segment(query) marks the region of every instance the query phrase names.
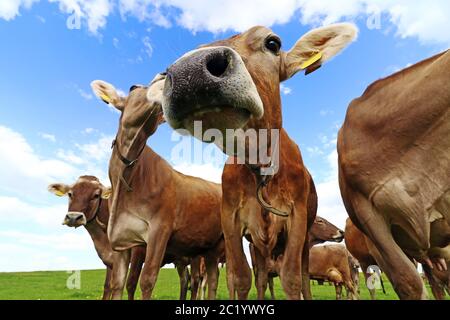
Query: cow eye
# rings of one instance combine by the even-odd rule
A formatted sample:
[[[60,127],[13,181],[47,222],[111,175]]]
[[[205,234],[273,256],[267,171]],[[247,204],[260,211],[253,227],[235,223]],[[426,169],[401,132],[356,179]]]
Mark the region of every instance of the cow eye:
[[[276,37],[270,37],[266,39],[265,43],[265,47],[273,53],[276,54],[278,54],[281,48],[281,41]]]
[[[68,193],[67,193],[69,198],[72,198],[73,194],[70,190]]]
[[[129,92],[130,92],[140,87],[141,86],[136,85],[132,85],[129,90]]]
[[[95,194],[94,195],[94,199],[98,199],[100,196],[101,195],[97,193]]]

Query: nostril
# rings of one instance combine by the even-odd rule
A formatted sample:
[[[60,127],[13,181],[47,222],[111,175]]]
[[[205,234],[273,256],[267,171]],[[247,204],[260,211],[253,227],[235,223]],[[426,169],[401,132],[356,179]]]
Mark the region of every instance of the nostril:
[[[206,65],[206,67],[210,74],[211,74],[216,77],[220,77],[223,76],[228,67],[229,63],[228,58],[223,52],[221,52],[211,56]]]
[[[83,216],[81,215],[77,216],[75,219],[76,221],[82,219]]]

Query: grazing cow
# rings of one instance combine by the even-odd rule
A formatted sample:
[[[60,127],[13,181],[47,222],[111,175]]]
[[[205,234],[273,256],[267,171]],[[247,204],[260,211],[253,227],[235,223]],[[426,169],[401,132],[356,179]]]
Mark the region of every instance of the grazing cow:
[[[309,237],[309,247],[328,241],[335,242],[341,242],[344,237],[344,232],[331,223],[325,219],[321,217],[317,216],[313,224],[308,233]],[[275,299],[274,287],[273,278],[279,276],[274,267],[276,261],[270,261],[269,260],[268,275],[268,285],[271,296],[271,299]],[[249,248],[254,276],[256,280],[258,276],[255,251],[254,245],[250,242]],[[257,290],[263,290],[264,288],[257,286]],[[260,296],[264,296],[266,292],[262,292],[264,293],[259,294]],[[271,257],[271,260],[274,260],[275,257]],[[257,279],[255,283],[259,283]]]
[[[143,245],[147,246],[146,258],[140,281],[143,299],[150,299],[164,255],[187,257],[204,256],[208,277],[208,299],[215,299],[218,277],[218,260],[222,254],[220,250],[223,239],[220,218],[221,190],[220,185],[198,178],[185,175],[176,171],[162,158],[146,145],[147,138],[152,135],[163,120],[160,106],[147,101],[147,91],[152,91],[160,82],[150,87],[140,86],[132,86],[127,97],[120,96],[111,84],[98,80],[91,83],[95,94],[107,103],[111,104],[121,112],[120,122],[109,166],[109,174],[112,185],[112,195],[110,201],[110,217],[108,227],[108,237],[113,249],[122,252],[117,260],[118,268],[114,267],[112,279],[113,287],[112,298],[121,299],[128,263],[130,258],[129,249]]]
[[[103,300],[109,300],[112,292],[110,284],[114,258],[115,253],[112,249],[109,241],[107,237],[107,228],[109,217],[109,208],[107,199],[110,195],[110,189],[102,185],[96,176],[82,176],[72,185],[57,183],[49,185],[48,190],[58,196],[68,195],[69,199],[69,205],[68,212],[64,219],[63,224],[75,228],[84,226],[93,240],[94,246],[100,258],[107,268],[107,271],[104,286]],[[130,271],[128,276],[126,286],[128,295],[128,299],[133,300],[141,271],[145,258],[145,247],[141,246],[133,247],[131,254]],[[188,275],[187,266],[190,262],[185,259],[177,259],[169,257],[165,257],[163,264],[170,263],[174,263],[180,277],[180,299],[186,299],[188,284]]]
[[[368,245],[366,243],[371,241],[352,223],[352,222],[348,217],[346,221],[345,234],[345,243],[348,251],[356,258],[359,263],[364,275],[365,279],[366,285],[368,284],[368,279],[372,274],[369,266],[378,265],[374,257],[369,251]],[[374,300],[376,299],[376,289],[368,287],[371,299]],[[386,293],[384,287],[383,281],[380,276],[380,281],[382,288],[383,292]],[[373,245],[371,250],[374,250]]]
[[[360,97],[351,102],[338,137],[339,171],[339,180],[342,197],[349,216],[355,225],[366,234],[379,253],[375,258],[392,283],[400,299],[425,299],[427,295],[423,282],[411,259],[439,269],[446,269],[444,258],[440,256],[430,257],[430,252],[437,248],[445,248],[450,241],[450,138],[450,51],[446,51],[371,84]]]
[[[349,299],[358,299],[357,291],[353,281],[349,261],[349,254],[344,245],[323,245],[321,246],[315,246],[311,248],[310,252],[309,271],[311,279],[317,280],[328,281],[334,284],[336,292],[336,299],[339,300],[342,298],[342,286],[345,287]]]
[[[337,24],[310,31],[299,40],[289,52],[281,51],[281,39],[270,29],[258,26],[227,39],[209,44],[185,54],[167,69],[161,100],[166,121],[175,129],[185,129],[191,134],[207,142],[213,141],[230,157],[223,171],[222,180],[223,199],[222,206],[222,224],[224,233],[227,259],[227,281],[230,298],[246,299],[251,286],[252,274],[244,253],[242,241],[243,235],[255,245],[255,254],[258,267],[258,286],[264,287],[267,283],[267,260],[273,255],[285,254],[279,277],[288,299],[298,299],[302,297],[302,281],[305,298],[309,298],[307,268],[308,258],[307,231],[314,221],[317,207],[317,196],[311,176],[303,163],[299,148],[282,127],[280,83],[302,70],[310,73],[339,52],[355,38],[357,31],[353,24]],[[205,133],[201,138],[196,134],[199,119],[203,129],[213,129],[215,140]],[[235,131],[230,137],[229,129],[244,129]],[[246,140],[253,134],[255,138],[250,142]],[[256,159],[249,154],[260,155]]]

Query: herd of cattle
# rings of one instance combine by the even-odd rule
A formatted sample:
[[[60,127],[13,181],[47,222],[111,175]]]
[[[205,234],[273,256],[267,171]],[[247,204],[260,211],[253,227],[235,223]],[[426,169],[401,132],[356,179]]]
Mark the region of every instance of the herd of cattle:
[[[226,262],[227,284],[230,299],[247,299],[254,275],[258,299],[263,299],[268,285],[274,299],[273,277],[279,276],[287,299],[311,299],[310,278],[335,284],[337,300],[341,298],[343,286],[350,300],[359,297],[359,267],[368,278],[370,265],[378,265],[386,274],[400,299],[427,299],[427,291],[416,265],[421,264],[436,298],[441,299],[449,292],[450,225],[450,51],[441,53],[370,85],[362,95],[351,103],[338,137],[338,163],[341,194],[349,216],[344,232],[316,214],[318,201],[313,179],[303,163],[299,148],[282,127],[280,83],[305,69],[305,74],[313,72],[352,42],[357,37],[357,29],[353,24],[341,23],[312,30],[301,37],[289,51],[281,51],[281,39],[268,28],[256,27],[227,39],[208,44],[185,54],[152,80],[149,86],[133,85],[126,97],[120,96],[111,84],[98,80],[90,84],[98,97],[122,112],[109,166],[110,188],[105,187],[95,176],[81,176],[73,185],[51,184],[48,189],[57,195],[69,197],[69,209],[63,223],[71,227],[84,226],[90,234],[99,257],[107,267],[103,299],[121,299],[125,285],[132,300],[139,280],[143,299],[150,299],[161,265],[174,262],[180,276],[180,298],[185,299],[190,285],[192,299],[205,297],[215,299],[220,265]],[[245,164],[229,161],[225,164],[221,185],[179,173],[145,143],[165,120],[173,129],[185,129],[193,135],[194,121],[202,121],[203,129],[217,129],[223,133],[228,129],[278,129],[279,160],[272,175],[263,174],[263,169],[274,169],[275,164],[250,163],[244,154]],[[225,147],[226,141],[214,141],[232,160],[241,155]],[[244,237],[250,242],[252,269],[248,264],[242,241]],[[326,241],[341,242],[345,238],[345,244],[315,245]],[[275,137],[270,135],[265,144],[269,147]],[[375,290],[370,288],[371,297],[375,299]]]

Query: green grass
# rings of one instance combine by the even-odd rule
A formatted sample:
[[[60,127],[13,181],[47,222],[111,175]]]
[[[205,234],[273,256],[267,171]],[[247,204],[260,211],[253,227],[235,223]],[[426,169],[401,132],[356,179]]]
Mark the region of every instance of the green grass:
[[[0,300],[9,299],[34,300],[38,299],[53,300],[82,300],[101,299],[105,270],[86,270],[81,272],[81,289],[67,289],[66,284],[67,278],[71,275],[63,271],[0,273]],[[157,283],[153,295],[153,299],[178,299],[179,291],[179,286],[178,275],[174,269],[161,269]],[[335,300],[335,292],[334,287],[327,284],[319,285],[314,281],[311,286],[314,299],[328,299]],[[392,288],[391,284],[385,278],[386,295],[379,290],[377,292],[377,298],[381,300],[393,300],[398,298]],[[228,299],[228,295],[226,285],[225,269],[221,269],[218,293],[218,299]],[[280,286],[279,278],[275,278],[275,292],[278,300],[286,298]],[[361,277],[361,299],[369,299],[369,294],[364,284],[364,280]],[[249,297],[252,300],[256,299],[256,290],[253,285]],[[136,296],[140,299],[140,291],[138,288]],[[268,289],[265,297],[269,297]]]

